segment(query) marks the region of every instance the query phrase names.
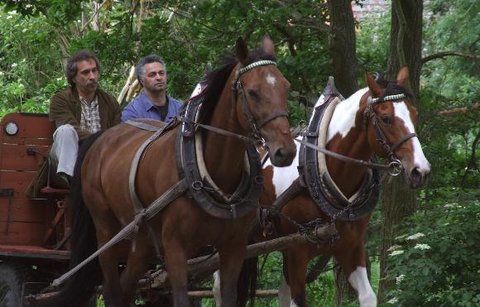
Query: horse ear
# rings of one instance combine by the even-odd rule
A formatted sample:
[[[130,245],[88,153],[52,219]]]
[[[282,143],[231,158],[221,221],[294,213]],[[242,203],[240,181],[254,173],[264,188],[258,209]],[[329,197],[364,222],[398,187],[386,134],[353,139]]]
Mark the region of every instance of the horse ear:
[[[239,37],[236,42],[236,47],[235,45],[237,59],[242,63],[243,63],[247,60],[248,56],[248,49],[246,44],[243,38]]]
[[[409,80],[409,71],[407,66],[405,66],[401,68],[397,75],[396,81],[399,86],[405,87],[407,84]]]
[[[262,39],[262,48],[265,54],[269,54],[270,55],[275,56],[275,49],[274,44],[269,35],[265,35]]]
[[[383,90],[381,87],[374,79],[369,73],[366,73],[366,81],[368,86],[374,97],[380,97],[383,91]]]

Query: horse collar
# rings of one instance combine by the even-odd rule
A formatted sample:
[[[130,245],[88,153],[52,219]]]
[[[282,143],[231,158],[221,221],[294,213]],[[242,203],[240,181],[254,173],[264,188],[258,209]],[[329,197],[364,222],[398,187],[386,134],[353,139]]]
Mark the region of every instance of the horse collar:
[[[191,101],[187,106],[185,113],[186,120],[183,123],[177,136],[176,148],[177,152],[177,168],[179,172],[179,177],[186,179],[188,186],[190,195],[194,198],[201,208],[211,215],[219,218],[232,219],[242,217],[258,206],[258,201],[263,183],[263,178],[261,174],[261,166],[259,156],[253,144],[248,144],[245,161],[246,167],[240,183],[235,192],[231,195],[227,195],[217,187],[209,175],[204,163],[203,156],[201,133],[194,126],[195,119],[203,101]]]
[[[352,221],[357,220],[373,211],[378,200],[380,175],[377,169],[370,170],[364,180],[360,189],[349,200],[344,196],[330,176],[326,165],[325,154],[317,151],[304,145],[301,145],[299,156],[299,172],[312,198],[322,211],[329,215],[333,220]],[[334,110],[340,99],[338,95],[330,95],[325,98],[325,102],[314,110],[314,115],[308,127],[307,133],[303,138],[304,141],[325,148],[327,128]]]

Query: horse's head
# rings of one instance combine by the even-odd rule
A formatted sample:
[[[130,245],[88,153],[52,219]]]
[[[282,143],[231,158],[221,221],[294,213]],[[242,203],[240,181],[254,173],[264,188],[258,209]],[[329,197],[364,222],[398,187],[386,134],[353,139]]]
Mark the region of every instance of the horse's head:
[[[273,42],[266,36],[262,42],[262,48],[256,53],[250,53],[243,39],[239,38],[236,44],[236,56],[239,62],[235,84],[237,105],[236,105],[239,121],[244,129],[251,132],[254,137],[265,141],[272,163],[277,166],[286,166],[291,164],[296,153],[296,147],[291,135],[287,115],[287,101],[290,84],[276,66]]]
[[[411,188],[417,188],[424,185],[426,178],[430,171],[430,164],[424,154],[420,143],[415,131],[415,126],[417,119],[417,112],[412,101],[412,95],[406,91],[405,86],[408,80],[408,68],[404,67],[399,71],[396,82],[389,81],[384,84],[379,84],[369,75],[367,75],[367,83],[370,90],[361,98],[366,107],[364,114],[365,124],[368,124],[368,137],[370,145],[378,155],[389,158],[391,162],[398,158],[404,168],[407,179]]]

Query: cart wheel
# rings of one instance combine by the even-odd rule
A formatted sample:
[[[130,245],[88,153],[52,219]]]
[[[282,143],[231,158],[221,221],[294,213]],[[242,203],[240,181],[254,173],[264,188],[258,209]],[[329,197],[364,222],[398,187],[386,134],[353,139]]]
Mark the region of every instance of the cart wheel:
[[[1,263],[0,266],[0,306],[11,307],[15,307],[22,306],[22,286],[24,279],[25,275],[25,271],[20,268],[19,266],[5,263]]]

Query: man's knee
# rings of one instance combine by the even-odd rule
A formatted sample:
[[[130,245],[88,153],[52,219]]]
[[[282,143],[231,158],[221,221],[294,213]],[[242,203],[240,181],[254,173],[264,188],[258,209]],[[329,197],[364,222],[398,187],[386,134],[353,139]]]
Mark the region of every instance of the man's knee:
[[[54,140],[60,138],[72,138],[76,140],[78,143],[78,135],[75,130],[73,126],[69,124],[65,124],[58,127],[55,131],[53,135]]]

